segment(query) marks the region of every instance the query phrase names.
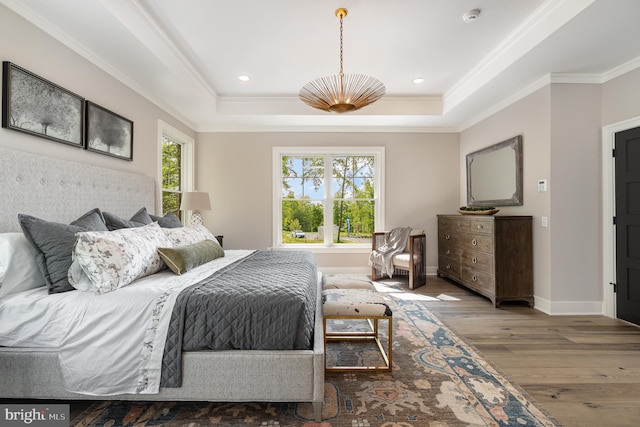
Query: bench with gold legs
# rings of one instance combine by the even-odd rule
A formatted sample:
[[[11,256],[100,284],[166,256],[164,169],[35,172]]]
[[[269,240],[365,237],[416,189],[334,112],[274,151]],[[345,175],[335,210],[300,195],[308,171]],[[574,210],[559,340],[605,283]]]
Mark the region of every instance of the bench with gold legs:
[[[348,287],[340,288],[333,288],[325,286],[322,297],[323,306],[324,328],[325,370],[332,371],[377,370],[391,371],[392,367],[392,312],[382,295],[376,291],[375,287],[369,288]],[[371,340],[375,341],[384,361],[384,366],[327,366],[326,358],[327,350],[327,343],[333,340]],[[366,320],[371,330],[365,331],[328,331],[327,322],[333,320]],[[381,340],[379,322],[385,320],[388,326],[387,343],[386,349]]]

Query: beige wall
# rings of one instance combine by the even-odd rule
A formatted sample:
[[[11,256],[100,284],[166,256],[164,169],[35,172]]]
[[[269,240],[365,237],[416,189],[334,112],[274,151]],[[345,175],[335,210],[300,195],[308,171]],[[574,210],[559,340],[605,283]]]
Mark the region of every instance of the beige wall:
[[[364,133],[204,133],[197,136],[196,183],[199,191],[209,191],[212,201],[212,211],[204,213],[204,223],[215,233],[223,234],[225,247],[231,249],[248,248],[263,249],[272,246],[272,146],[385,146],[386,167],[386,228],[408,225],[414,228],[425,228],[427,235],[427,264],[433,270],[437,265],[436,213],[453,213],[458,206],[459,173],[458,164],[458,134]],[[355,254],[317,254],[319,268],[339,268],[346,271],[367,269],[368,252]]]
[[[0,146],[44,154],[54,157],[157,177],[159,171],[158,120],[159,118],[194,138],[196,133],[170,115],[97,67],[5,7],[0,5],[0,49],[2,60],[11,62],[33,73],[133,121],[134,127],[133,161],[127,161],[88,151],[75,147],[0,127]]]
[[[551,234],[551,300],[557,307],[563,301],[577,306],[602,301],[601,270],[602,253],[601,222],[602,181],[601,176],[601,131],[600,122],[601,84],[553,84],[551,88],[551,167],[550,186],[551,208],[549,222]]]
[[[550,193],[537,193],[537,179],[546,179],[550,181],[550,87],[545,87],[462,132],[460,136],[460,205],[466,205],[466,154],[518,135],[523,135],[523,206],[500,207],[500,214],[511,215],[533,215],[534,277],[534,295],[540,298],[551,299],[550,228],[542,228],[539,221],[542,216],[550,217]]]
[[[534,220],[534,291],[537,307],[546,312],[558,314],[581,313],[600,313],[603,309],[603,222],[602,213],[603,191],[601,126],[626,120],[640,116],[639,90],[640,86],[640,70],[635,70],[603,84],[552,84],[528,96],[464,131],[460,135],[461,203],[466,203],[466,184],[465,157],[467,153],[518,134],[523,134],[524,204],[520,207],[501,207],[501,214],[532,215]],[[536,184],[538,179],[548,179],[548,192],[538,194]],[[541,216],[548,216],[548,228],[541,228]]]
[[[640,68],[636,69],[603,84],[602,93],[602,125],[609,125],[626,120],[640,117]]]

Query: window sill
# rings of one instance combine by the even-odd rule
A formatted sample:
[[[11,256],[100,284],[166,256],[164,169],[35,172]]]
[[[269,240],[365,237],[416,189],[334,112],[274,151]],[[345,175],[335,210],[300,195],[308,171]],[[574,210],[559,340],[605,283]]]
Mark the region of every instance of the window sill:
[[[302,245],[289,244],[269,248],[272,250],[285,250],[308,251],[314,253],[371,253],[371,245],[355,245],[343,246],[345,245],[327,247],[329,246],[311,245]]]

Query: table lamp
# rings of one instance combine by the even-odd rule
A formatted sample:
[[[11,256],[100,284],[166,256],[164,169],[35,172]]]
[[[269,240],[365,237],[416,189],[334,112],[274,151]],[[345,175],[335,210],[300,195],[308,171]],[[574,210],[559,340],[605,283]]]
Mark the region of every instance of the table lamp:
[[[200,225],[203,223],[200,211],[211,210],[209,194],[205,192],[186,192],[182,194],[180,210],[185,211],[192,211],[191,221],[191,225]]]

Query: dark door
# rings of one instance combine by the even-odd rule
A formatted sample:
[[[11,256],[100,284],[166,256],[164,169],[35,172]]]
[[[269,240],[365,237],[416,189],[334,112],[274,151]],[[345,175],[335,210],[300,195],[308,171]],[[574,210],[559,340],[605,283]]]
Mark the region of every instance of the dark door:
[[[617,288],[616,301],[618,318],[640,325],[640,127],[616,133],[615,138],[615,187],[616,209],[616,276]]]

